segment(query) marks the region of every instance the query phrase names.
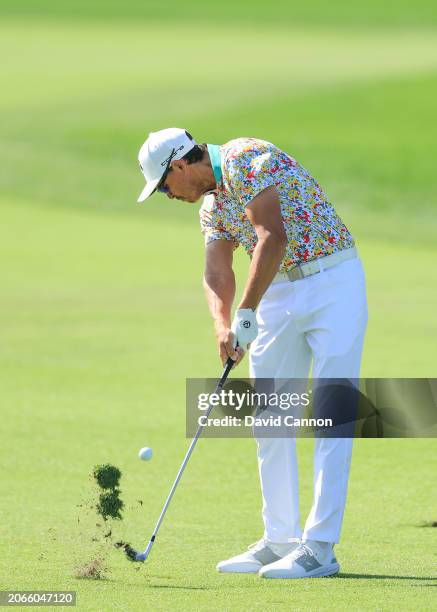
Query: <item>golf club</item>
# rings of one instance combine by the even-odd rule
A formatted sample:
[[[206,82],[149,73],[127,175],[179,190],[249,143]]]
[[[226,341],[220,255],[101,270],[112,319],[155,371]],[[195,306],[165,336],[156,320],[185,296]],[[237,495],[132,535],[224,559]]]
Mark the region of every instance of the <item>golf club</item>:
[[[155,540],[157,534],[173,495],[180,480],[193,450],[202,432],[204,425],[200,425],[190,445],[170,491],[155,527],[154,531],[144,552],[139,552],[134,549],[128,544],[124,544],[124,550],[129,560],[139,562],[144,562],[148,557]],[[214,393],[219,393],[225,383],[235,361],[229,357],[227,361],[222,375],[217,385]],[[214,406],[210,404],[205,413],[207,418],[210,414]]]

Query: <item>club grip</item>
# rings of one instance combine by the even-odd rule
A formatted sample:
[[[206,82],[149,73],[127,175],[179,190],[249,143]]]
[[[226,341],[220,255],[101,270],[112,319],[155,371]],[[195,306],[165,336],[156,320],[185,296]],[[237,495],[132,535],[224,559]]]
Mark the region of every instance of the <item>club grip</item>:
[[[224,384],[225,383],[232,368],[235,363],[235,361],[230,357],[229,357],[225,365],[223,373],[217,386],[216,392],[221,389]]]
[[[229,357],[225,365],[224,373],[226,373],[226,377],[227,376],[235,363],[235,361],[230,357]]]

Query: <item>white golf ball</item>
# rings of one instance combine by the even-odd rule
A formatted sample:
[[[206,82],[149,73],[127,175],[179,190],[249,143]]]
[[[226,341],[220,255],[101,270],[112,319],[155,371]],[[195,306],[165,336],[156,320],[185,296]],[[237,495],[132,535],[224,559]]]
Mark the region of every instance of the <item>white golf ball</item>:
[[[151,459],[153,454],[153,453],[152,449],[148,447],[143,447],[145,448],[141,448],[139,452],[139,458],[144,461],[147,461]]]

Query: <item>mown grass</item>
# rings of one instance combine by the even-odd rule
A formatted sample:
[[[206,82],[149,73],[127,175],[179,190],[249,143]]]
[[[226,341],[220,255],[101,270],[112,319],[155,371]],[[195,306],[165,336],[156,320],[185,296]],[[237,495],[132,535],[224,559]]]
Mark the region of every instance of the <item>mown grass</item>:
[[[139,546],[145,543],[187,446],[185,435],[185,377],[215,376],[220,369],[201,288],[202,240],[198,230],[197,207],[168,202],[160,197],[143,208],[135,203],[142,184],[135,153],[150,129],[182,124],[200,140],[221,142],[244,133],[270,139],[294,155],[318,177],[356,237],[367,272],[370,318],[362,371],[369,376],[435,376],[435,274],[436,128],[434,118],[437,52],[431,17],[427,22],[403,3],[394,14],[371,2],[365,17],[345,3],[317,3],[318,12],[294,4],[281,21],[266,18],[260,2],[252,4],[250,27],[241,23],[246,11],[234,4],[234,23],[207,22],[194,3],[183,4],[203,25],[154,4],[153,24],[144,18],[144,4],[130,2],[121,20],[119,4],[107,3],[103,20],[97,3],[76,4],[72,14],[64,3],[40,3],[38,16],[28,6],[19,17],[19,4],[4,2],[0,39],[2,92],[0,203],[2,214],[1,372],[2,464],[1,588],[76,589],[82,609],[224,609],[410,609],[430,608],[435,563],[433,527],[435,499],[431,480],[436,468],[434,440],[356,441],[343,541],[337,548],[343,571],[338,579],[292,583],[215,575],[215,562],[242,549],[261,535],[260,503],[253,443],[249,440],[206,440],[200,443],[171,508],[148,565],[136,572],[115,549],[108,552],[109,579],[96,582],[74,579],[75,568],[96,554],[91,517],[77,507],[91,490],[88,475],[95,464],[109,461],[123,469],[122,490],[128,507],[117,534]],[[308,510],[311,497],[311,442],[301,440],[302,513]],[[156,452],[150,464],[139,463],[136,450],[147,444]],[[240,292],[248,261],[237,252],[236,265]],[[420,7],[430,15],[431,2]]]

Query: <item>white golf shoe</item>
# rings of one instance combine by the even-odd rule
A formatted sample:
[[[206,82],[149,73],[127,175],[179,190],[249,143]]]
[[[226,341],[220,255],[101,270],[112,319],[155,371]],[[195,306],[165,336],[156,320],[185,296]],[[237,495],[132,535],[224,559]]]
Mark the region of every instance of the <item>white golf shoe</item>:
[[[326,543],[311,541],[305,541],[296,549],[281,559],[268,565],[264,565],[259,571],[259,575],[264,578],[269,578],[290,579],[323,577],[333,575],[339,572],[340,567],[335,557],[332,545]]]
[[[228,573],[257,573],[265,566],[279,560],[297,548],[300,544],[300,540],[296,540],[288,543],[272,543],[262,538],[261,540],[249,546],[246,552],[223,561],[219,562],[216,567],[219,572]]]

